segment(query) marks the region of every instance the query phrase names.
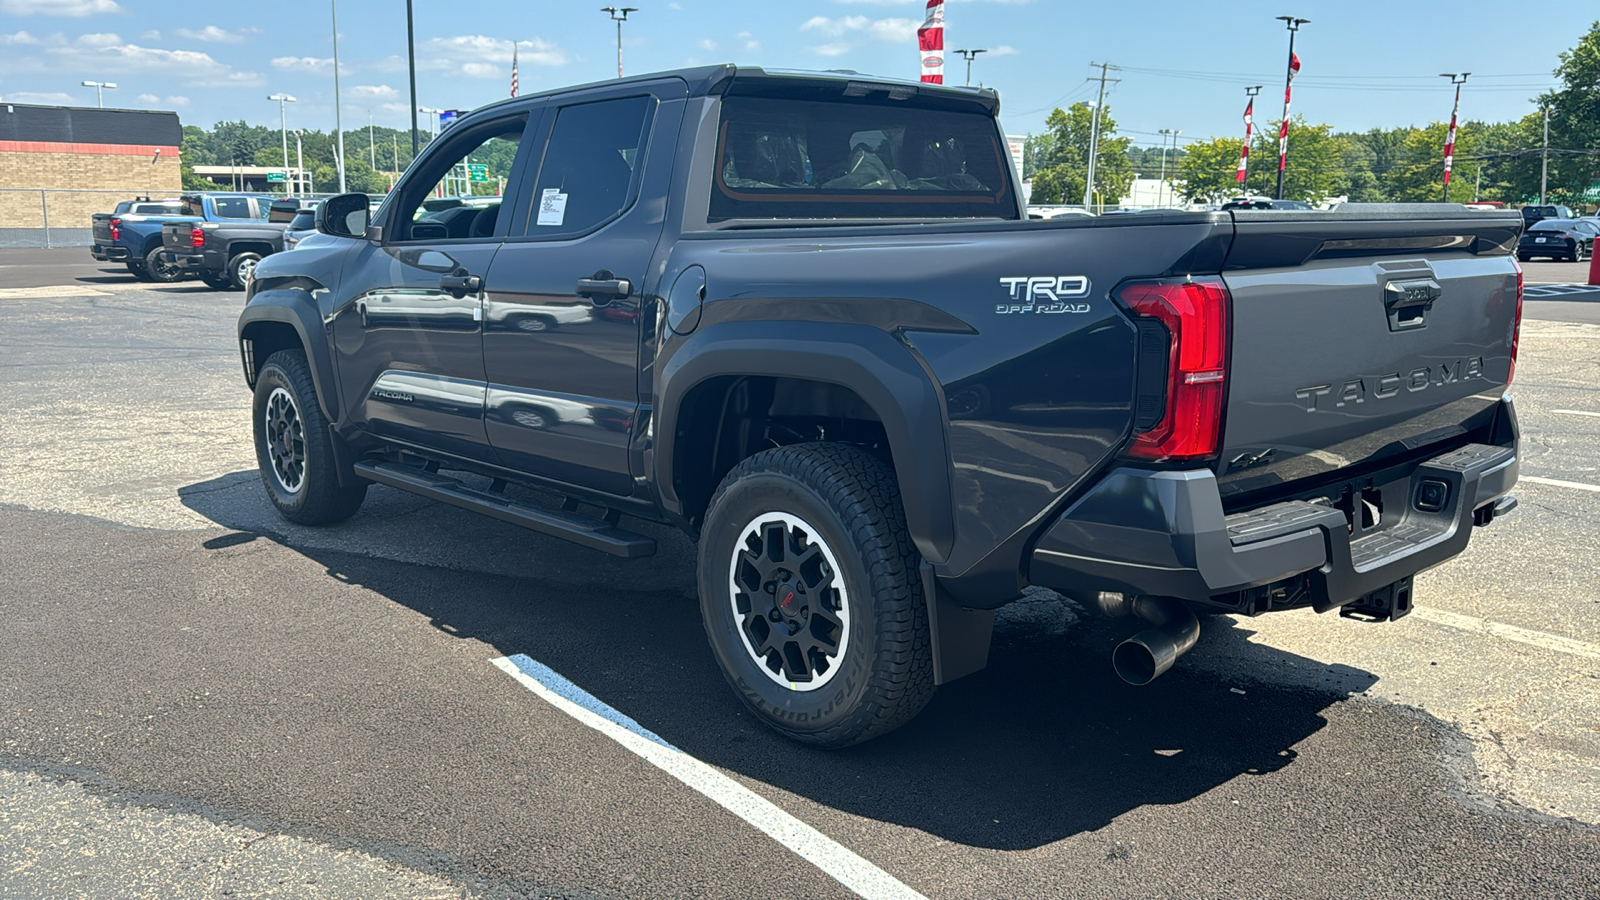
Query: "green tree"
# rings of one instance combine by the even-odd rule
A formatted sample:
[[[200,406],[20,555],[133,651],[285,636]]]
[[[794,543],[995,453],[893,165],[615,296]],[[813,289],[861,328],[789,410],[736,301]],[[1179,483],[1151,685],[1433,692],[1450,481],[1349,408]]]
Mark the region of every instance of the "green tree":
[[[1237,169],[1242,137],[1214,137],[1208,140],[1190,143],[1185,149],[1185,154],[1178,171],[1184,185],[1181,192],[1190,201],[1219,202],[1239,193],[1240,189],[1237,183]],[[1251,160],[1256,166],[1260,165],[1259,160]]]
[[[1446,199],[1443,192],[1443,150],[1449,123],[1435,122],[1423,128],[1413,128],[1406,134],[1401,155],[1382,179],[1388,199],[1394,202],[1438,202]],[[1464,178],[1461,169],[1464,158],[1472,158],[1478,149],[1478,134],[1476,128],[1458,128],[1455,152],[1457,158],[1453,171],[1448,200],[1452,202],[1469,202],[1473,201],[1474,179],[1470,173]]]
[[[1093,128],[1093,112],[1089,104],[1080,102],[1066,110],[1056,109],[1047,117],[1047,139],[1038,143],[1040,155],[1033,176],[1032,200],[1036,203],[1078,203],[1082,201],[1087,175],[1090,139]],[[1126,153],[1132,138],[1114,137],[1116,125],[1108,105],[1099,117],[1100,136],[1097,155],[1095,195],[1097,202],[1115,204],[1126,195],[1135,175]]]
[[[1600,180],[1600,21],[1596,21],[1573,49],[1560,54],[1560,64],[1554,73],[1563,86],[1541,97],[1540,104],[1550,110],[1550,144],[1557,152],[1551,154],[1549,183],[1553,200],[1575,205],[1594,201],[1597,184]],[[1539,146],[1542,142],[1542,118],[1540,122],[1540,142],[1530,146]]]
[[[1343,173],[1341,158],[1347,142],[1332,133],[1331,126],[1325,123],[1311,125],[1301,116],[1295,116],[1291,122],[1283,195],[1287,199],[1316,203],[1336,194]],[[1275,196],[1279,156],[1278,149],[1280,120],[1271,122],[1257,132],[1252,143],[1248,186],[1251,192],[1266,196]]]

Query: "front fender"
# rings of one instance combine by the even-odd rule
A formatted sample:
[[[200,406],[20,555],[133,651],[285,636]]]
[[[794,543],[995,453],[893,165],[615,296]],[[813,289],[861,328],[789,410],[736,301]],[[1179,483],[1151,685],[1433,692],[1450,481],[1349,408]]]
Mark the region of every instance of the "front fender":
[[[322,411],[329,422],[336,424],[342,420],[336,396],[337,382],[327,330],[319,313],[317,299],[308,285],[291,284],[255,290],[238,320],[238,336],[247,385],[253,390],[259,369],[267,354],[257,352],[257,343],[265,333],[260,326],[267,324],[292,327],[306,356]],[[282,347],[267,343],[273,351]]]
[[[915,355],[889,333],[873,326],[816,322],[736,321],[704,326],[680,345],[659,371],[656,394],[658,421],[654,479],[665,512],[681,516],[683,508],[674,484],[675,426],[683,402],[693,388],[711,378],[732,375],[786,377],[832,383],[852,390],[875,411],[887,433],[910,533],[921,555],[932,564],[944,563],[955,540],[946,416],[942,396]]]

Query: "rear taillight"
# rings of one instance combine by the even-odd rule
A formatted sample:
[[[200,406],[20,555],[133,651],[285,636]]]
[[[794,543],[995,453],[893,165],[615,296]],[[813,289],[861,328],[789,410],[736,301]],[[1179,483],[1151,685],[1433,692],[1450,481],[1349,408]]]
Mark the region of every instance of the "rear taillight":
[[[110,219],[110,230],[111,238],[114,242],[120,239],[120,228],[121,222],[120,218],[114,217]]]
[[[1226,398],[1229,292],[1219,277],[1166,281],[1130,283],[1119,288],[1115,296],[1135,314],[1159,322],[1170,336],[1166,362],[1164,409],[1158,421],[1137,435],[1125,455],[1154,462],[1211,457],[1218,453]]]
[[[1515,316],[1511,338],[1511,348],[1510,365],[1506,384],[1510,384],[1514,377],[1520,334],[1520,324],[1523,313],[1524,291],[1525,278],[1523,270],[1516,259],[1512,257],[1512,264],[1516,271],[1516,299]]]
[[[203,248],[205,244],[205,234],[201,228],[196,227],[191,230],[190,237],[191,247],[196,248]]]

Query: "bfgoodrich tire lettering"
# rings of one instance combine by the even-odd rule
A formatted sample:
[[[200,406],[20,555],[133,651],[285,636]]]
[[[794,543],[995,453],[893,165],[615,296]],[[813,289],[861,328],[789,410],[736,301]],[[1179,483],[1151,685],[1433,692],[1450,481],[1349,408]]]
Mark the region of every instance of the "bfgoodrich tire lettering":
[[[367,483],[357,481],[352,473],[347,473],[348,486],[340,486],[328,423],[320,409],[306,358],[300,350],[282,350],[269,356],[257,379],[253,409],[254,432],[259,471],[271,502],[287,520],[306,525],[328,524],[345,520],[356,512],[365,497]]]
[[[925,706],[934,690],[927,615],[918,572],[919,559],[907,531],[894,472],[879,459],[849,445],[816,443],[769,449],[742,462],[723,480],[710,504],[699,542],[699,583],[703,620],[715,657],[734,690],[766,724],[796,740],[819,747],[843,747],[879,736],[905,723]],[[765,614],[778,629],[788,625],[801,641],[771,640],[756,620]],[[787,542],[783,553],[768,554],[766,538],[751,538],[763,529]],[[772,563],[739,577],[740,554]],[[789,578],[780,562],[790,557],[809,570]],[[801,620],[796,614],[805,603],[824,618]],[[828,622],[848,628],[843,634]],[[819,567],[824,556],[834,563]]]

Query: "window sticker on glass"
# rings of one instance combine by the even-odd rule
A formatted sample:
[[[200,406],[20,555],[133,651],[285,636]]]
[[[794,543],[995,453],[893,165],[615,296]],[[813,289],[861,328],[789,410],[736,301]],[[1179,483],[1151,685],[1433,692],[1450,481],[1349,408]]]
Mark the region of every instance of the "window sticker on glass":
[[[565,213],[568,197],[560,188],[547,188],[541,193],[540,204],[537,219],[537,226],[561,226],[564,222]]]

